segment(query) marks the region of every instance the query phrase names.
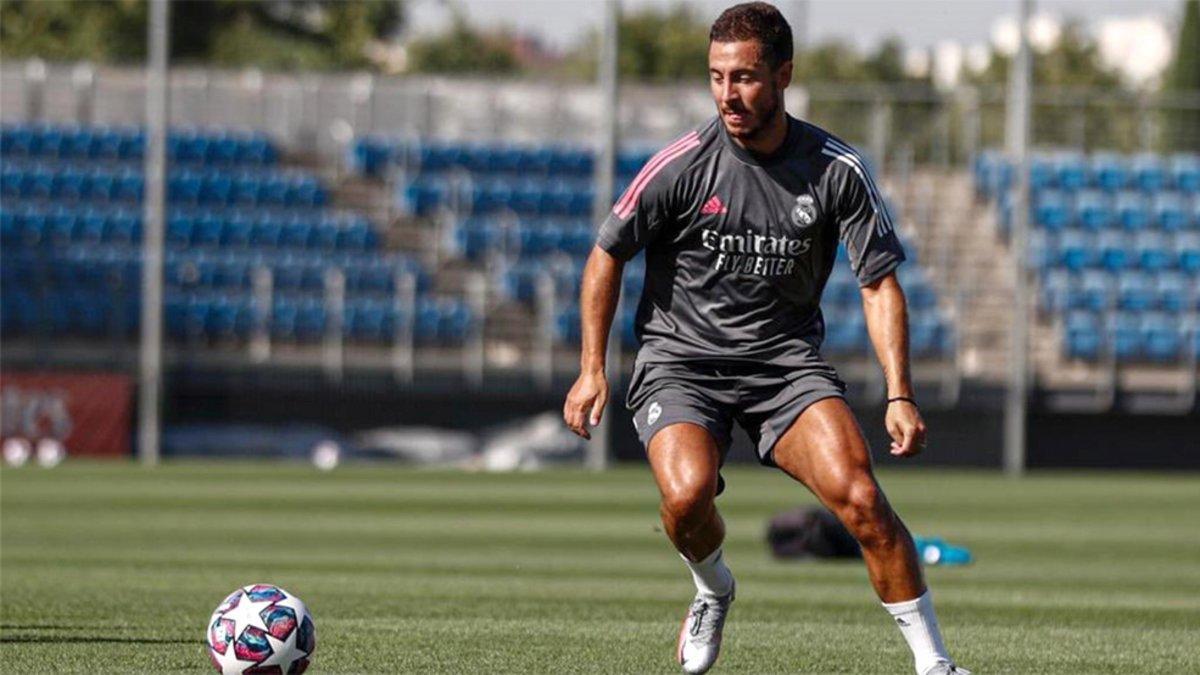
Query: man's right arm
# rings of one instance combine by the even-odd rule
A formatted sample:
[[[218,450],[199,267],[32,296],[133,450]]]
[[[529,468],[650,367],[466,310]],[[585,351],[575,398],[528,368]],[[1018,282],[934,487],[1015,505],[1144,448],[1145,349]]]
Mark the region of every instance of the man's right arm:
[[[581,319],[581,352],[580,375],[568,394],[563,411],[564,421],[572,431],[586,439],[591,439],[587,426],[598,426],[608,398],[608,385],[605,372],[608,338],[619,299],[624,262],[596,245],[590,254],[583,273],[580,295]]]

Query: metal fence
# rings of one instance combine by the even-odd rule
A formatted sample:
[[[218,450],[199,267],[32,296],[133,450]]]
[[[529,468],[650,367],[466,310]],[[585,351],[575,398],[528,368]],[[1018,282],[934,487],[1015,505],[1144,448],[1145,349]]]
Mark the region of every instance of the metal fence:
[[[339,157],[345,143],[356,135],[381,134],[459,139],[550,140],[591,145],[600,119],[600,94],[591,83],[413,76],[389,77],[366,74],[293,74],[175,68],[171,77],[171,123],[181,125],[240,127],[265,130],[287,147],[310,149],[325,158]],[[964,87],[948,90],[922,86],[799,84],[788,91],[788,109],[860,145],[879,164],[896,161],[961,165],[985,147],[1001,147],[1004,139],[1005,90],[1001,87]],[[1190,122],[1200,116],[1200,94],[1131,93],[1104,89],[1038,89],[1034,94],[1032,140],[1034,147],[1061,147],[1081,150],[1170,151],[1200,149],[1200,128]],[[47,64],[37,60],[5,63],[0,69],[0,106],[2,120],[134,124],[143,122],[145,79],[143,70],[78,64]],[[618,125],[623,142],[652,144],[670,139],[713,114],[713,105],[702,80],[674,85],[622,85]]]

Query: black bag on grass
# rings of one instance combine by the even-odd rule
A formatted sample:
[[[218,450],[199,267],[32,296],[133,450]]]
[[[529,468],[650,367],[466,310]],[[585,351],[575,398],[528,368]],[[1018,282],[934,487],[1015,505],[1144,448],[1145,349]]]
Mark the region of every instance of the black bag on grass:
[[[818,505],[798,508],[776,514],[768,523],[767,540],[774,557],[783,559],[826,558],[861,558],[861,550],[856,540],[832,513]]]

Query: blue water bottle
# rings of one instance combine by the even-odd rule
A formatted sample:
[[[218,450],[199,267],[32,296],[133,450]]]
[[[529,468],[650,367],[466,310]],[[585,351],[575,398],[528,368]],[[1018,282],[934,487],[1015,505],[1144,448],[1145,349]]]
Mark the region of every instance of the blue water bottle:
[[[940,538],[934,538],[916,537],[914,541],[918,555],[922,562],[928,565],[964,565],[972,562],[972,556],[968,549],[963,547],[950,545]]]

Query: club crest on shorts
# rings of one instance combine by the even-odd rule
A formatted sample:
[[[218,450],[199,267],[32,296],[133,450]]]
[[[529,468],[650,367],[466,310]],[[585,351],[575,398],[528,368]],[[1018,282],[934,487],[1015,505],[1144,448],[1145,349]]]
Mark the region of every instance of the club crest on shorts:
[[[810,194],[802,194],[797,197],[794,205],[791,211],[791,220],[796,226],[802,229],[813,225],[817,219],[817,212],[814,197]]]
[[[652,402],[648,408],[647,419],[647,425],[653,425],[659,418],[662,411],[661,407],[658,402]]]

